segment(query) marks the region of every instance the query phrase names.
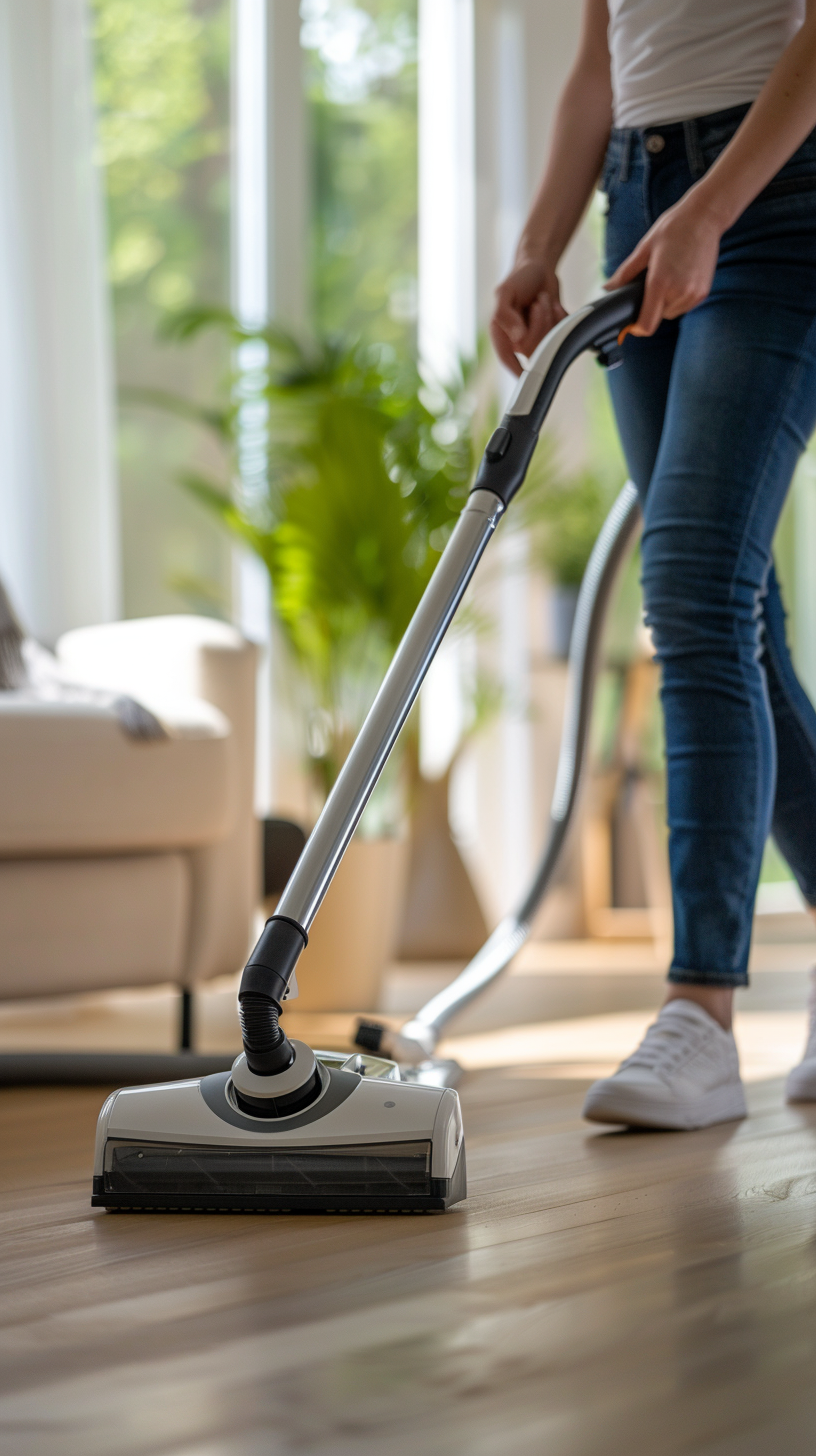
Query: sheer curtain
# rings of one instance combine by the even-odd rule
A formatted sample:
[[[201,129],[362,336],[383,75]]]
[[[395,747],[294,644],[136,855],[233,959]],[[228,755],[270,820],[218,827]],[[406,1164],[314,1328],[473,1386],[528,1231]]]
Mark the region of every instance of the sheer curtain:
[[[0,571],[28,630],[49,643],[66,629],[115,618],[119,602],[119,553],[114,449],[112,357],[105,276],[104,233],[100,180],[94,166],[90,47],[86,0],[0,0]]]

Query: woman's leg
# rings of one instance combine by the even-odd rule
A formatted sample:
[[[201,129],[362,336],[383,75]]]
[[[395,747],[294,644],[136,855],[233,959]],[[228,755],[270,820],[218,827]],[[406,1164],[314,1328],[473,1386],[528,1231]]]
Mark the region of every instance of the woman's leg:
[[[810,753],[800,692],[777,628],[775,579],[770,574],[770,543],[797,456],[805,446],[816,419],[816,200],[809,184],[816,168],[816,137],[778,180],[724,237],[711,297],[677,324],[664,324],[653,340],[626,340],[622,367],[609,380],[626,456],[644,506],[643,581],[647,613],[662,666],[669,788],[670,845],[676,940],[669,1000],[642,1044],[613,1077],[595,1083],[587,1095],[584,1114],[592,1120],[690,1128],[745,1115],[736,1048],[727,1025],[733,987],[745,982],[755,888],[770,819],[787,827],[789,851],[798,855],[797,875],[803,885],[814,867],[806,840],[816,817],[816,793],[786,794],[782,781],[802,783],[802,762]],[[660,128],[660,148],[645,134],[614,134],[603,182],[610,198],[606,267],[611,272],[659,214],[691,186],[697,162],[683,141],[687,128]],[[730,136],[739,119],[728,114],[692,124],[707,167]],[[778,794],[774,708],[780,712],[780,768]],[[803,778],[816,782],[812,754]]]
[[[678,321],[665,321],[653,338],[641,340],[630,350],[626,368],[615,372],[610,378],[618,428],[631,477],[637,488],[644,508],[660,445],[678,330]],[[731,1026],[733,990],[705,984],[676,986],[669,984],[667,1000],[679,997],[696,1001],[727,1030]]]
[[[816,421],[816,281],[811,309],[785,297],[784,271],[772,310],[766,305],[767,279],[760,280],[750,258],[726,264],[707,302],[680,321],[661,440],[645,504],[642,554],[645,605],[663,672],[662,695],[666,727],[670,848],[675,921],[675,954],[669,978],[680,985],[733,986],[746,983],[753,906],[763,847],[770,825],[776,785],[776,749],[767,679],[759,661],[761,604],[766,591],[772,536],[797,458]]]
[[[689,1129],[743,1117],[746,1111],[737,1055],[727,1016],[733,987],[745,983],[756,885],[777,792],[776,743],[768,678],[761,662],[763,602],[769,614],[763,653],[777,664],[776,583],[770,576],[770,545],[797,457],[816,422],[816,289],[808,312],[782,298],[770,313],[762,306],[760,282],[743,273],[744,289],[733,289],[733,274],[679,324],[660,442],[645,501],[641,567],[646,611],[661,665],[668,776],[669,847],[675,924],[675,952],[670,974],[674,992],[638,1048],[613,1076],[596,1082],[587,1093],[583,1115],[593,1121]],[[792,722],[793,701],[785,658],[773,677],[781,695],[783,749],[792,776],[806,760],[813,784],[814,755]],[[782,821],[799,835],[800,864],[813,863],[803,844],[816,819],[816,796],[806,789],[804,801],[780,801]],[[811,1065],[806,1054],[797,1083],[789,1095],[809,1096]],[[626,395],[612,376],[620,410]]]
[[[796,676],[787,646],[784,609],[773,564],[768,579],[768,591],[763,601],[762,624],[763,628],[761,664],[765,671],[777,745],[777,781],[772,820],[772,834],[790,867],[809,906],[816,907],[816,712]]]
[[[616,422],[630,477],[639,493],[641,508],[645,510],[649,487],[659,450],[679,329],[678,321],[665,321],[652,338],[626,341],[626,366],[609,371],[609,382]]]

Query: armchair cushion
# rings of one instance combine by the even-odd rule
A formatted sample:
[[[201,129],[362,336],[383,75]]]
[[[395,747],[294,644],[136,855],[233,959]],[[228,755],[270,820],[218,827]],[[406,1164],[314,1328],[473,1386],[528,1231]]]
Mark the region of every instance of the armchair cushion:
[[[144,742],[125,734],[113,708],[90,704],[40,700],[23,690],[0,694],[0,858],[52,855],[76,855],[188,848],[210,844],[230,833],[236,812],[236,772],[230,726],[223,714],[209,703],[191,698],[162,702],[161,718],[169,736]]]
[[[233,626],[214,619],[188,615],[177,615],[124,621],[73,630],[61,636],[56,647],[57,658],[74,677],[89,684],[133,695],[163,718],[164,701],[184,695],[218,702],[232,721],[232,710],[223,700],[222,676],[229,673],[231,661],[250,663],[254,671],[255,649]]]
[[[0,961],[0,998],[7,999],[88,991],[116,986],[147,985],[170,981],[184,983],[191,896],[190,856],[173,852],[145,855],[0,861],[0,918],[3,952]]]

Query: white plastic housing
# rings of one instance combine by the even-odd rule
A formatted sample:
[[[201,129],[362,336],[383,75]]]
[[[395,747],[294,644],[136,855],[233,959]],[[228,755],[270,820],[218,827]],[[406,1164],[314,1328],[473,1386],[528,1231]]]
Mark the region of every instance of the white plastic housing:
[[[118,1090],[107,1099],[100,1113],[96,1134],[95,1175],[104,1173],[104,1152],[107,1138],[222,1146],[317,1147],[427,1140],[432,1142],[431,1175],[435,1178],[452,1178],[464,1135],[458,1094],[453,1090],[361,1077],[357,1086],[341,1105],[307,1125],[286,1130],[287,1119],[257,1119],[258,1132],[251,1132],[222,1120],[210,1109],[201,1094],[199,1079]]]

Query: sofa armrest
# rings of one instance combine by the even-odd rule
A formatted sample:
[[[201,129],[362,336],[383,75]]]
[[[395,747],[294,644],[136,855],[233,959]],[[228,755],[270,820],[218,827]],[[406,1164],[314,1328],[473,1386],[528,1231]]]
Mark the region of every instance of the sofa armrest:
[[[55,653],[66,670],[79,681],[130,695],[156,711],[161,719],[164,706],[182,696],[203,699],[218,708],[231,723],[239,772],[238,804],[251,809],[254,799],[255,682],[257,648],[229,624],[209,618],[179,615],[118,622],[73,630],[59,639]]]
[[[231,718],[229,711],[210,694],[209,687],[221,698],[227,685],[217,681],[219,663],[241,659],[254,667],[255,648],[233,626],[210,618],[179,615],[117,622],[77,629],[64,634],[57,643],[56,656],[70,674],[84,683],[126,693],[145,701],[182,696],[199,697],[215,703]]]
[[[211,704],[187,700],[168,738],[146,741],[130,737],[123,729],[112,706],[39,700],[24,690],[0,694],[0,858],[40,855],[93,855],[207,846],[225,840],[234,830],[236,818],[235,768],[229,723]]]
[[[191,932],[184,976],[187,985],[240,968],[249,948],[253,912],[260,896],[260,840],[254,809],[255,745],[255,691],[257,648],[230,625],[207,618],[180,615],[115,623],[70,631],[57,642],[57,656],[71,675],[85,682],[129,694],[161,714],[162,700],[184,694],[205,699],[221,710],[232,726],[238,813],[235,828],[226,840],[192,853],[193,889]]]

